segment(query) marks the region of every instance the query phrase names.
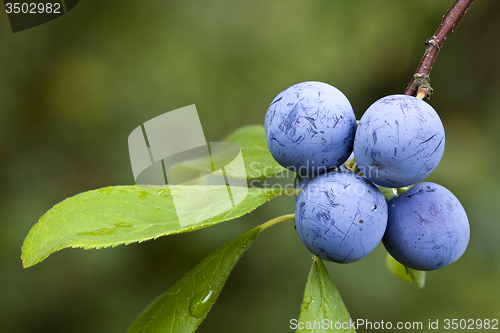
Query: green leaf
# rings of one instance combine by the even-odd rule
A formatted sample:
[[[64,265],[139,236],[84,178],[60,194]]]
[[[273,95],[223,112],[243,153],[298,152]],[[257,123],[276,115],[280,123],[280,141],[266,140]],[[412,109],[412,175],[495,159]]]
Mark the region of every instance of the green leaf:
[[[260,125],[243,126],[222,140],[226,142],[234,143],[240,147],[245,166],[245,170],[238,169],[236,164],[236,169],[229,166],[226,169],[227,177],[238,178],[242,179],[246,178],[250,180],[255,179],[261,179],[273,176],[279,173],[287,170],[275,161],[269,151],[265,134],[264,127]],[[211,164],[205,157],[179,163],[175,168],[185,168],[199,171],[203,173],[212,173]],[[213,163],[219,165],[225,165],[231,152],[222,151],[212,152]],[[219,174],[216,170],[215,174]]]
[[[51,254],[64,248],[101,248],[145,241],[167,235],[192,231],[242,216],[275,197],[284,194],[284,190],[231,187],[232,198],[243,199],[240,203],[232,207],[228,195],[228,188],[224,186],[182,186],[144,188],[136,186],[123,186],[109,187],[85,192],[69,198],[56,205],[40,218],[27,235],[22,248],[23,267],[29,267],[43,260]],[[178,211],[182,211],[183,221],[194,222],[181,225],[178,216]],[[248,193],[244,200],[242,196],[248,189]],[[206,220],[205,216],[212,216]],[[178,198],[187,199],[179,201]],[[214,216],[214,212],[220,214]]]
[[[425,282],[426,272],[412,269],[407,267],[396,261],[390,254],[386,254],[386,265],[389,270],[394,274],[400,278],[420,288],[424,288]]]
[[[356,332],[351,326],[352,321],[348,312],[322,260],[314,255],[314,260],[305,289],[300,315],[298,319],[299,326],[296,332]],[[319,326],[327,322],[327,326]],[[318,323],[314,328],[314,323]]]
[[[263,228],[259,226],[244,233],[221,247],[205,259],[162,295],[146,308],[129,329],[127,333],[159,333],[194,332],[206,316],[219,295],[232,269]]]
[[[382,187],[383,186],[378,186],[378,188],[384,196],[384,197],[387,201],[391,199],[392,197],[396,195],[395,190],[397,189]]]

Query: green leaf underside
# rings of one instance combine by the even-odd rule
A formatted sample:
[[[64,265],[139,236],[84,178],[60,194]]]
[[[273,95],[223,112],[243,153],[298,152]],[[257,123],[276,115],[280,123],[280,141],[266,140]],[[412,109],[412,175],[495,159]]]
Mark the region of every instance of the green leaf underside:
[[[232,169],[231,167],[226,168],[226,172],[228,177],[244,179],[261,179],[274,176],[279,173],[287,170],[275,161],[270,152],[267,143],[264,127],[260,125],[243,126],[222,140],[225,142],[230,142],[236,144],[240,147],[245,166],[245,170],[240,170],[236,168]],[[200,171],[204,173],[212,173],[209,161],[205,158],[200,158],[180,163],[177,167],[187,168]],[[214,154],[212,158],[224,160],[224,151],[220,155]],[[219,174],[216,170],[215,174]]]
[[[144,241],[171,234],[189,232],[240,217],[275,197],[283,194],[282,190],[270,189],[248,188],[248,196],[236,206],[214,217],[201,221],[200,217],[208,211],[223,204],[227,204],[227,186],[182,186],[144,188],[137,186],[114,186],[85,192],[69,198],[56,205],[40,218],[27,235],[22,248],[23,267],[29,267],[43,260],[51,254],[64,248],[102,248]],[[177,198],[180,194],[188,198],[193,202],[188,211],[189,217],[201,222],[182,226],[179,222],[172,197]]]
[[[229,242],[207,257],[167,291],[147,307],[129,329],[128,333],[160,333],[194,332],[206,316],[219,295],[230,273],[235,265],[261,231],[261,227],[257,226]]]
[[[305,327],[302,329],[298,328],[296,332],[304,333],[327,332],[355,332],[355,330],[349,328],[351,321],[350,316],[335,286],[334,282],[330,276],[322,260],[318,257],[314,257],[314,261],[306,285],[298,322]],[[328,321],[328,327],[322,327],[325,319]],[[334,325],[338,322],[338,330]],[[315,328],[313,323],[317,323]],[[343,323],[344,328],[341,327]]]
[[[412,269],[407,267],[396,261],[390,254],[386,254],[386,265],[389,270],[395,275],[400,278],[420,288],[424,287],[425,283],[426,272]]]

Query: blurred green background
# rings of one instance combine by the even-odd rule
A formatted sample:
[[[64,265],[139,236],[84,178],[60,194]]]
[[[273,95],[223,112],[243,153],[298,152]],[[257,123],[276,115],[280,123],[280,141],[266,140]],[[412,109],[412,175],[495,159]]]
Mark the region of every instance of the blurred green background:
[[[0,158],[2,188],[0,199],[0,324],[3,332],[125,332],[141,310],[219,246],[253,226],[294,210],[294,197],[276,199],[247,216],[203,230],[142,243],[101,250],[66,249],[23,271],[19,254],[24,237],[40,217],[55,204],[78,193],[105,186],[134,183],[127,147],[127,135],[141,123],[165,112],[195,103],[208,141],[216,141],[245,124],[262,124],[268,105],[279,92],[293,84],[308,80],[324,81],[337,87],[350,99],[358,119],[372,102],[386,95],[403,92],[424,52],[424,41],[433,34],[453,0],[354,0],[269,1],[257,0],[152,1],[82,0],[71,12],[44,25],[15,34],[11,32],[6,13],[0,15]],[[428,274],[427,285],[421,291],[391,275],[384,267],[385,251],[381,245],[363,261],[348,265],[326,264],[353,318],[374,321],[423,321],[449,318],[466,319],[500,319],[500,214],[499,210],[500,80],[500,1],[478,0],[441,50],[431,76],[435,93],[429,102],[441,116],[447,134],[445,154],[438,168],[427,178],[448,188],[462,201],[471,222],[471,239],[468,250],[457,263]],[[312,261],[310,254],[302,245],[291,222],[285,222],[262,233],[235,268],[216,304],[200,327],[198,332],[290,332],[289,320],[298,317],[303,291]]]

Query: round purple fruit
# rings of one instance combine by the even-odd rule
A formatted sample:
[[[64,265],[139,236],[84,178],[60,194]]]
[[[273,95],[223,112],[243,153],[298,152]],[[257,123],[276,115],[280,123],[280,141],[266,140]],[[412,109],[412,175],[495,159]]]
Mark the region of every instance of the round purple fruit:
[[[310,181],[303,187],[296,204],[295,215],[296,227],[300,238],[304,245],[315,255],[325,260],[341,263],[350,263],[362,259],[375,249],[380,242],[385,232],[387,221],[387,204],[381,192],[370,181],[354,173],[336,171],[320,175]]]
[[[388,205],[389,216],[386,233],[383,238],[383,243],[389,253],[402,264],[413,269],[427,271],[441,268],[459,259],[465,251],[469,241],[470,232],[468,219],[464,209],[456,197],[448,189],[433,183],[425,182],[416,185],[409,190],[389,200]]]
[[[268,146],[273,157],[283,166],[304,176],[314,176],[340,165],[351,155],[356,127],[356,118],[350,103],[343,93],[334,87],[325,83],[312,81],[296,84],[281,92],[273,101],[267,111],[265,119],[265,130]]]
[[[434,170],[440,161],[444,151],[445,141],[445,133],[441,120],[433,108],[425,102],[412,96],[402,95],[391,95],[378,100],[368,108],[360,120],[356,133],[354,143],[354,153],[357,165],[366,178],[376,184],[386,187],[402,187],[414,184],[422,180]]]

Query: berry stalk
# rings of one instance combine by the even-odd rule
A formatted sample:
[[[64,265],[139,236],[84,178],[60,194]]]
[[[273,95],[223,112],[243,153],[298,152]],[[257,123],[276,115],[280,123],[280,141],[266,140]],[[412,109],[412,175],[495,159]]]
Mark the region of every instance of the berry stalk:
[[[427,39],[425,43],[427,47],[423,57],[404,94],[407,95],[414,95],[417,90],[417,97],[421,99],[425,98],[429,98],[432,93],[432,89],[430,85],[430,79],[429,75],[436,57],[440,49],[447,38],[459,24],[468,9],[475,0],[457,0],[453,6],[448,10],[435,34],[431,38]]]

